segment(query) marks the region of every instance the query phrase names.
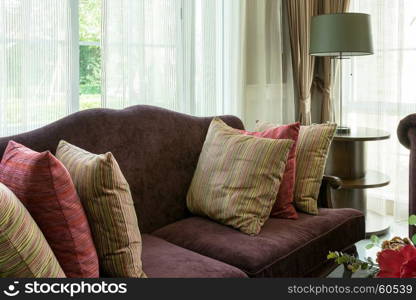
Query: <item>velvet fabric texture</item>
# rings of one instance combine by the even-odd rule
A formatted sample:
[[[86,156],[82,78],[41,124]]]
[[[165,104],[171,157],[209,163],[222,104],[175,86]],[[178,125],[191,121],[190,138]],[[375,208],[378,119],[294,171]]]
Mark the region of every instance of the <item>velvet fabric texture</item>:
[[[416,214],[416,114],[411,114],[401,120],[397,129],[397,135],[400,142],[406,148],[410,149],[409,166],[409,215]],[[416,227],[409,224],[409,236],[412,237],[416,232]]]
[[[40,228],[58,260],[67,277],[78,278],[95,278],[99,276],[98,258],[87,219],[74,185],[68,172],[61,162],[48,151],[39,153],[13,141],[10,141],[0,164],[0,181],[11,189],[28,210]]]
[[[363,213],[353,209],[320,209],[318,217],[300,213],[298,220],[294,220],[271,218],[265,223],[259,235],[255,236],[250,236],[200,217],[193,217],[169,225],[154,232],[153,234],[170,242],[177,245],[237,267],[242,270],[251,277],[301,277],[313,271],[324,262],[329,251],[342,250],[355,242],[364,238],[365,226]]]
[[[0,138],[0,156],[2,156],[9,140],[14,140],[38,151],[49,150],[54,153],[60,140],[63,139],[91,152],[100,153],[112,152],[129,184],[137,213],[141,232],[152,232],[169,224],[176,227],[178,221],[183,222],[201,218],[186,219],[191,216],[186,207],[186,195],[212,118],[204,118],[194,117],[150,106],[139,105],[122,110],[96,109],[78,112],[49,125],[30,132],[10,137]],[[243,266],[248,265],[255,273],[250,276],[306,276],[310,274],[322,274],[314,266],[318,268],[327,264],[326,254],[322,249],[339,250],[346,244],[351,245],[364,237],[363,217],[358,221],[354,221],[357,212],[352,210],[338,210],[334,209],[315,217],[300,214],[299,220],[275,219],[268,220],[259,236],[251,237],[233,229],[204,219],[203,228],[198,228],[200,223],[193,223],[185,230],[172,233],[178,240],[182,234],[184,239],[197,240],[201,250],[207,246],[202,242],[203,236],[208,240],[211,256],[234,256],[233,263]],[[229,269],[226,263],[216,264],[217,260],[188,250],[184,251],[177,245],[171,250],[172,244],[160,239],[147,242],[148,235],[143,234],[143,247],[142,258],[144,270],[150,277],[186,277],[193,273],[197,277],[237,277],[245,276],[234,268]],[[230,126],[237,129],[244,129],[240,120],[234,116],[220,117]],[[275,253],[281,263],[277,262],[270,266],[264,266],[264,254],[268,259],[274,256],[266,253]],[[321,238],[314,239],[322,228],[329,233]],[[206,230],[206,222],[213,226],[211,231]],[[234,238],[235,233],[247,239]],[[267,232],[273,239],[262,236]],[[270,228],[269,222],[278,222]],[[282,238],[278,240],[278,234],[283,234]],[[313,268],[312,273],[304,273]],[[344,222],[350,216],[351,221]],[[211,268],[214,264],[219,267]],[[259,267],[263,263],[263,270]]]
[[[0,156],[2,156],[9,140],[13,140],[39,152],[49,150],[54,154],[60,140],[64,140],[83,149],[93,153],[102,153],[111,152],[118,162],[122,172],[130,186],[131,191],[139,221],[139,226],[142,233],[150,232],[165,225],[184,218],[190,215],[186,205],[186,195],[191,182],[208,128],[212,119],[195,117],[155,107],[143,105],[139,105],[121,110],[105,109],[94,109],[78,112],[46,126],[33,131],[10,137],[0,138]],[[225,116],[220,118],[230,126],[237,129],[244,129],[242,122],[235,116]]]
[[[298,122],[293,124],[284,125],[259,132],[241,131],[242,133],[258,137],[276,139],[290,139],[294,141],[294,143],[291,148],[289,154],[284,173],[278,192],[277,196],[270,215],[272,217],[280,218],[297,219],[298,217],[297,213],[293,204],[295,182],[296,160],[296,148],[300,127],[300,123]]]
[[[227,125],[218,118],[214,118],[209,128],[207,135],[187,197],[187,205],[190,211],[197,215],[207,216],[223,224],[231,226],[247,234],[255,235],[259,233],[264,223],[270,215],[271,210],[276,200],[276,196],[283,176],[289,152],[294,142],[289,139],[263,139],[243,134]]]
[[[142,236],[143,242],[143,251],[142,256],[144,269],[149,278],[243,278],[248,276],[237,268],[197,253],[175,245],[157,237],[146,234]]]

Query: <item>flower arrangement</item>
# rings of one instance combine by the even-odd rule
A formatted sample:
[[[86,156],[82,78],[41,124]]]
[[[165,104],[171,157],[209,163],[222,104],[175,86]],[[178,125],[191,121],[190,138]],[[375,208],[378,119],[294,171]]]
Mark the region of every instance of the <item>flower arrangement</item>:
[[[352,274],[360,270],[368,270],[368,277],[389,278],[416,278],[416,233],[411,239],[407,238],[394,237],[393,239],[381,242],[377,236],[373,235],[371,238],[371,243],[366,246],[366,249],[370,249],[374,247],[378,247],[382,250],[377,253],[376,263],[369,257],[363,260],[351,255],[337,251],[329,253],[327,257],[330,260],[334,260],[339,264],[343,264],[345,269],[344,273],[344,277],[351,277]],[[416,215],[409,216],[409,224],[416,227]]]

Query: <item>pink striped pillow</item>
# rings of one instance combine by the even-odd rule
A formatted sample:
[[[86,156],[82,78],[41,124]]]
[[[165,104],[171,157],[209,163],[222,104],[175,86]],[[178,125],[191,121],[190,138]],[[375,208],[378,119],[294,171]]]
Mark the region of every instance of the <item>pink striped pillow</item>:
[[[296,161],[296,148],[300,127],[300,122],[276,127],[260,132],[239,131],[247,135],[275,139],[290,139],[295,142],[290,150],[283,177],[277,196],[270,215],[271,217],[293,219],[297,219],[298,215],[293,205],[295,181]]]
[[[67,277],[80,277],[85,278],[98,277],[99,273],[98,258],[91,234],[87,219],[74,185],[68,172],[60,161],[53,156],[49,151],[39,153],[13,141],[10,141],[3,156],[0,166],[0,181],[12,191],[25,206],[45,236]]]

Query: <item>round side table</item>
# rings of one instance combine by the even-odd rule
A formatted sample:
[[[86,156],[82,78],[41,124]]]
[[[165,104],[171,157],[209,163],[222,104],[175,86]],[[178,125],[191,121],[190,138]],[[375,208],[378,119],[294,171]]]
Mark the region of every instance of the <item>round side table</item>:
[[[387,233],[389,229],[389,225],[383,216],[367,212],[367,200],[366,189],[383,187],[389,184],[390,180],[388,176],[375,170],[366,170],[366,142],[384,140],[390,138],[390,134],[382,130],[367,128],[352,128],[349,134],[336,134],[333,140],[328,156],[325,174],[336,176],[342,179],[342,185],[341,189],[332,191],[333,206],[336,208],[344,208],[346,207],[360,209],[366,216],[366,236],[377,235],[383,235]]]

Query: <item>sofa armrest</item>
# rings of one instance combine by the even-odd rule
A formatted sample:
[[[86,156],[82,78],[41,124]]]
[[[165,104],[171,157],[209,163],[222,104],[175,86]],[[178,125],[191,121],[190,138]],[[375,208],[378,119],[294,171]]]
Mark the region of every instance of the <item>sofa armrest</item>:
[[[334,176],[324,175],[322,181],[319,195],[318,200],[318,205],[319,207],[328,208],[333,208],[333,204],[331,196],[331,189],[337,190],[341,188],[342,186],[342,180],[338,177]]]
[[[327,184],[328,185],[333,189],[337,190],[341,188],[343,183],[341,178],[340,178],[336,176],[328,175],[324,175],[322,181],[323,184]]]
[[[413,138],[415,134],[416,124],[416,114],[411,114],[406,117],[400,121],[400,122],[397,129],[397,135],[400,142],[403,146],[409,149],[411,149],[412,145],[412,138]]]
[[[403,146],[410,150],[409,161],[409,215],[416,214],[416,114],[411,114],[406,117],[400,121],[397,129],[397,133],[398,139]],[[416,232],[416,228],[413,226],[409,226],[409,236],[413,236]]]

